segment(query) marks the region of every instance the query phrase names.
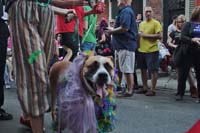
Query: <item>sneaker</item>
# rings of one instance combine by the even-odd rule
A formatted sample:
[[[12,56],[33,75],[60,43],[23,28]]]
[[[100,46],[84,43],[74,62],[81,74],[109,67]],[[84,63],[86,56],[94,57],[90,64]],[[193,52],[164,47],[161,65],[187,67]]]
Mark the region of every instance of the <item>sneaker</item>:
[[[4,109],[0,109],[0,120],[12,120],[13,118],[13,116],[5,111]]]
[[[196,103],[200,103],[200,99],[198,99],[197,98]]]
[[[6,89],[10,89],[11,87],[12,86],[8,84],[6,85],[5,86]]]

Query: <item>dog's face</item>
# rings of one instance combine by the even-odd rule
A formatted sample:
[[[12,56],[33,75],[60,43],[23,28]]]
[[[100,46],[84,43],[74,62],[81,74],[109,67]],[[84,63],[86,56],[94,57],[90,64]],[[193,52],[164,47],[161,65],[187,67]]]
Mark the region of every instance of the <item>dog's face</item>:
[[[113,76],[114,74],[114,65],[112,59],[110,57],[94,56],[89,56],[86,60],[83,67],[82,75],[87,81],[93,90],[89,90],[94,92],[96,91],[95,88],[96,88],[95,85],[99,85],[97,86],[102,87],[107,84],[110,84]]]

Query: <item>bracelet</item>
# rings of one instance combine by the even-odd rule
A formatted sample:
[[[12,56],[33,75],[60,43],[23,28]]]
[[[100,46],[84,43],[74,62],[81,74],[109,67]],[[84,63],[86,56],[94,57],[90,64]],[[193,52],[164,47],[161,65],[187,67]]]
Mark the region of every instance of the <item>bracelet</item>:
[[[41,6],[46,8],[47,7],[49,6],[52,0],[48,0],[48,2],[47,3],[41,2],[38,1],[40,0],[36,0],[36,3]]]

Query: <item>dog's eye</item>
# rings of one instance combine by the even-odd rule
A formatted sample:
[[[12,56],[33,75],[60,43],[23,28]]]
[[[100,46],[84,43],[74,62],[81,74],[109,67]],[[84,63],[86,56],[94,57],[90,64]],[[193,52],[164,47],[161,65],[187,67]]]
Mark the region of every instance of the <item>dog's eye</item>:
[[[113,69],[111,65],[107,62],[104,64],[104,67],[108,70],[109,70]]]
[[[98,69],[99,65],[100,64],[96,61],[94,61],[89,67],[93,69]]]

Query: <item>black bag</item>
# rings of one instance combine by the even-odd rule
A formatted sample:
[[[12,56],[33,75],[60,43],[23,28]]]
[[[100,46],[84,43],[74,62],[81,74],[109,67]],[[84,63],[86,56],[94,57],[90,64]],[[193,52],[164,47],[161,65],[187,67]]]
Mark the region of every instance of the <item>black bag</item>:
[[[184,44],[181,44],[177,46],[174,51],[172,55],[172,62],[175,67],[177,67],[181,66],[184,61],[185,57],[186,58],[188,51],[188,45]]]
[[[174,51],[172,55],[172,62],[175,67],[176,67],[180,66],[183,59],[183,54],[184,56],[183,49],[179,44]]]

